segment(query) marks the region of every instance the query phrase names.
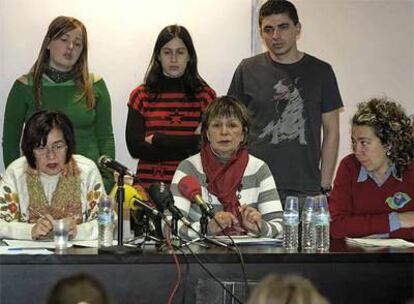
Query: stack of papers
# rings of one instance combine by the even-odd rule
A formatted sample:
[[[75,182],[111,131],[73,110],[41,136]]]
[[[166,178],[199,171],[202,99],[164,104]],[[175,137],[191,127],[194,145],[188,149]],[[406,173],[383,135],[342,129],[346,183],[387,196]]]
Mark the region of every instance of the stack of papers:
[[[45,249],[39,248],[24,248],[16,247],[4,246],[0,246],[0,254],[5,255],[19,255],[23,254],[28,255],[40,255],[38,254],[45,255],[49,255],[54,253],[53,251]]]
[[[35,248],[42,249],[55,249],[55,245],[54,241],[40,241],[20,240],[12,240],[6,239],[2,241],[7,244],[9,248],[18,248],[31,249]],[[68,247],[72,247],[72,243],[68,241]]]
[[[267,238],[257,237],[253,237],[248,235],[236,236],[238,235],[234,236],[230,236],[234,241],[235,244],[240,245],[268,245],[281,246],[282,244],[282,239]],[[228,245],[232,245],[232,242],[228,236],[227,236],[221,235],[223,236],[216,236],[212,238],[212,239],[223,243]]]
[[[28,254],[32,255],[41,254],[45,255],[54,253],[55,245],[54,241],[41,241],[19,240],[12,240],[6,239],[2,241],[9,246],[0,246],[0,254],[10,254],[14,255],[21,254]],[[72,247],[74,243],[68,242],[68,247]]]
[[[53,251],[46,249],[54,249],[55,247],[54,242],[47,241],[35,241],[13,240],[2,240],[9,246],[0,246],[0,254],[10,254],[14,255],[21,254],[28,254],[32,255],[37,254],[53,254]]]
[[[408,247],[414,247],[414,243],[406,241],[402,239],[384,239],[362,238],[346,238],[346,242],[352,244],[365,246],[384,247],[397,247],[401,248]]]

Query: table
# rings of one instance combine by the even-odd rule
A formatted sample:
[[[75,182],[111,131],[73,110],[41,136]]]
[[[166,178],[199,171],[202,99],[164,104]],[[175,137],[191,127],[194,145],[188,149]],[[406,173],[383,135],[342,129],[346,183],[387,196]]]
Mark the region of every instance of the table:
[[[414,296],[414,249],[394,249],[390,248],[370,249],[349,246],[342,240],[333,240],[329,253],[285,253],[282,248],[270,246],[252,246],[240,247],[243,254],[248,281],[258,281],[269,273],[293,273],[300,274],[310,279],[325,296],[333,303],[401,303]],[[115,303],[166,303],[169,293],[176,281],[177,272],[172,256],[167,252],[157,252],[152,248],[147,248],[140,254],[113,255],[97,254],[96,248],[70,248],[65,255],[0,255],[0,302],[4,304],[21,303],[44,303],[48,293],[57,280],[73,273],[86,272],[95,276],[104,284]],[[239,257],[228,249],[218,247],[206,249],[193,244],[192,248],[200,259],[212,273],[222,281],[239,282],[243,281]],[[196,259],[190,255],[185,256],[178,252],[178,259],[181,264],[182,272],[185,272],[187,259],[189,270],[186,289],[181,288],[174,303],[180,303],[184,292],[186,303],[196,303],[196,297],[206,292],[217,298],[216,303],[232,303],[213,291],[222,291],[218,284],[209,282],[209,276],[197,263]],[[244,286],[237,283],[233,286]]]

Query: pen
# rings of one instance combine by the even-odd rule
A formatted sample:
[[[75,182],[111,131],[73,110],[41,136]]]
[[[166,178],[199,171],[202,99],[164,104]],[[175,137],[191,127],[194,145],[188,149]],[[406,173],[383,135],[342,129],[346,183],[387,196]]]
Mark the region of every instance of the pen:
[[[46,216],[42,213],[35,209],[31,207],[29,207],[29,212],[30,212],[37,216],[41,218],[46,219]]]
[[[258,228],[259,235],[262,235],[262,232],[260,227],[257,222],[255,222],[256,226],[257,230]]]
[[[29,207],[29,212],[31,212],[32,213],[40,218],[48,220],[53,226],[53,219],[51,215],[49,214],[47,214],[47,215],[42,212],[40,212],[37,210],[31,207]]]
[[[45,248],[29,247],[10,247],[12,248],[7,248],[8,251],[16,251],[31,250],[40,250]]]

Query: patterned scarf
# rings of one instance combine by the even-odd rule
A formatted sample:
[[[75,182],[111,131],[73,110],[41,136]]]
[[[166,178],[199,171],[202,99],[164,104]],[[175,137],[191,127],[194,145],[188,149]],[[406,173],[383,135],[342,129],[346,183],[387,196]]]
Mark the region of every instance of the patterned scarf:
[[[223,210],[231,213],[237,218],[239,222],[246,231],[248,230],[243,227],[241,215],[239,211],[240,204],[237,193],[241,188],[241,181],[248,162],[249,155],[246,147],[241,148],[235,153],[231,157],[227,162],[220,161],[217,156],[213,153],[209,144],[205,143],[202,147],[200,154],[203,167],[207,177],[208,191],[216,196],[223,206]],[[239,234],[241,233],[232,228],[226,228],[224,232],[226,234]]]
[[[80,185],[80,172],[75,160],[72,158],[66,165],[60,176],[51,200],[51,204],[49,205],[41,182],[38,170],[35,170],[29,167],[26,172],[26,181],[29,195],[28,218],[29,223],[34,223],[44,214],[50,214],[55,219],[59,219],[67,217],[75,217],[77,224],[82,223],[82,209]]]

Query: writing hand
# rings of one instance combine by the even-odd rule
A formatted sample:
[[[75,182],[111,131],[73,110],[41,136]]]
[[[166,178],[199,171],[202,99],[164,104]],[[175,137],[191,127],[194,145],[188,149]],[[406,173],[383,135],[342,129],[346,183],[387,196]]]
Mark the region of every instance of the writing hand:
[[[234,225],[238,225],[239,223],[236,217],[232,214],[228,212],[222,211],[218,211],[220,212],[215,213],[214,219],[211,219],[208,224],[208,228],[210,232],[214,235],[220,232],[226,228],[229,227],[233,227]]]
[[[260,228],[261,226],[262,217],[261,213],[256,209],[245,204],[241,206],[240,205],[239,210],[241,214],[243,222],[243,224],[248,230],[258,234],[262,233]]]
[[[32,228],[31,233],[32,239],[38,239],[45,236],[51,231],[53,230],[53,218],[48,214],[41,217],[37,220],[35,224]]]

